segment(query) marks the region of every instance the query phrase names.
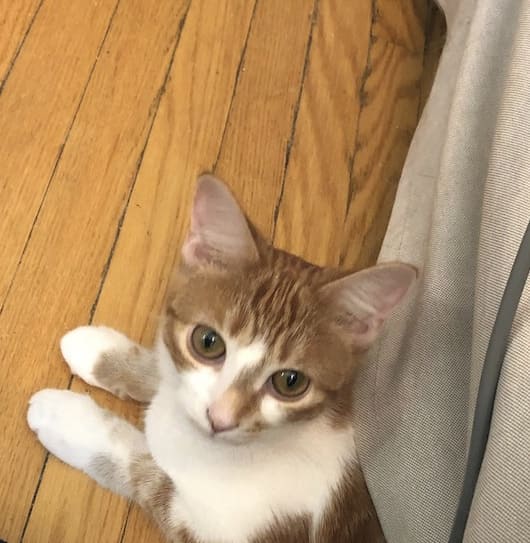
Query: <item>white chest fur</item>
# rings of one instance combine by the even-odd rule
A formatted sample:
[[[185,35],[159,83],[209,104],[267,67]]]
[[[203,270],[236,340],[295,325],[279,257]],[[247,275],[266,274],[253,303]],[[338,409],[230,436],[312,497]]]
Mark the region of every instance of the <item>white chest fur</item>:
[[[158,464],[165,470],[175,483],[178,493],[173,506],[175,525],[186,524],[200,539],[244,543],[255,533],[279,517],[288,514],[308,513],[317,519],[329,501],[330,495],[340,479],[344,462],[355,456],[353,430],[338,431],[314,422],[291,433],[283,445],[273,440],[269,443],[263,440],[247,445],[236,446],[217,442],[197,429],[179,407],[169,389],[165,388],[157,394],[146,415],[146,435],[151,453]]]

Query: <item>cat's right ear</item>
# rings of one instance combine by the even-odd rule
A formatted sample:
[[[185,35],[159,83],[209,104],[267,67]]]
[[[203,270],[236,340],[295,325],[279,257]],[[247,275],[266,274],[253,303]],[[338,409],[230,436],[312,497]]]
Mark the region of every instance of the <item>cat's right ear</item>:
[[[190,229],[182,248],[182,260],[185,265],[192,268],[197,268],[213,266],[223,268],[256,262],[259,258],[259,253],[245,215],[227,186],[220,180],[211,174],[205,174],[200,176],[197,182],[196,191],[192,208]]]

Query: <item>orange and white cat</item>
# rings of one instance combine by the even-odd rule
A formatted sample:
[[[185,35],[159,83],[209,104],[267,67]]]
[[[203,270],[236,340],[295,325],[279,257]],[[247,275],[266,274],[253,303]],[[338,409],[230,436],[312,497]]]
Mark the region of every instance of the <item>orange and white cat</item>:
[[[101,326],[84,326],[67,333],[61,341],[61,351],[72,372],[93,385],[147,404],[144,433],[96,404],[90,397],[67,390],[44,389],[31,398],[27,421],[43,445],[61,460],[84,472],[106,488],[135,500],[156,519],[169,540],[181,543],[340,543],[384,541],[381,529],[357,461],[352,408],[353,387],[359,359],[376,337],[386,317],[406,293],[416,276],[416,269],[404,264],[385,264],[354,272],[318,267],[270,246],[251,225],[228,189],[215,177],[204,175],[198,181],[189,234],[183,246],[181,262],[169,290],[156,345],[151,351],[138,345],[119,332]]]

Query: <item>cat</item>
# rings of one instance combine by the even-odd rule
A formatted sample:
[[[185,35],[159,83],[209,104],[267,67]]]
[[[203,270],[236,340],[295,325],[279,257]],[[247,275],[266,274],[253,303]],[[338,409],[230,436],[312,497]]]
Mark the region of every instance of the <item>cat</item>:
[[[32,396],[26,419],[42,444],[62,461],[86,473],[101,485],[138,503],[153,516],[169,541],[183,543],[320,543],[383,542],[383,534],[357,459],[352,411],[355,374],[363,353],[374,342],[386,318],[416,279],[415,267],[394,262],[352,272],[314,266],[289,253],[273,248],[249,221],[225,183],[206,173],[197,182],[189,231],[181,251],[181,260],[170,286],[155,345],[151,351],[135,343],[119,332],[103,326],[82,326],[67,333],[61,340],[61,351],[72,372],[91,385],[147,404],[144,432],[97,405],[89,396],[67,390],[43,389]]]

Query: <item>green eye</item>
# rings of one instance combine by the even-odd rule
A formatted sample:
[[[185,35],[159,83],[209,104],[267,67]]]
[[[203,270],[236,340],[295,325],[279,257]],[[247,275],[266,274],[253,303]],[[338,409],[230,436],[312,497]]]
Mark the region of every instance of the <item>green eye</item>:
[[[226,352],[226,349],[224,341],[217,331],[210,327],[203,325],[198,325],[193,330],[190,337],[190,346],[193,353],[199,359],[205,360],[208,362],[216,362],[223,358]]]
[[[271,376],[271,383],[276,393],[281,396],[286,398],[293,399],[303,395],[308,390],[310,383],[309,378],[302,373],[294,370],[282,370],[275,373]]]

